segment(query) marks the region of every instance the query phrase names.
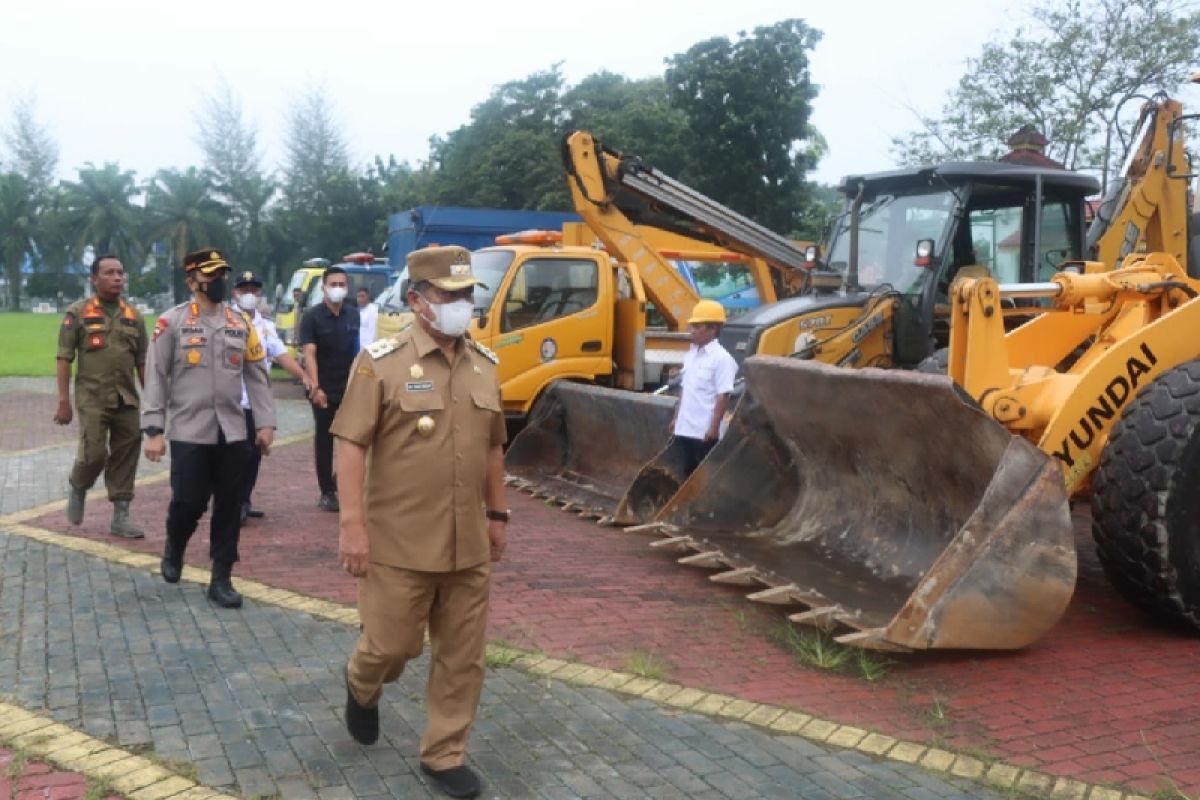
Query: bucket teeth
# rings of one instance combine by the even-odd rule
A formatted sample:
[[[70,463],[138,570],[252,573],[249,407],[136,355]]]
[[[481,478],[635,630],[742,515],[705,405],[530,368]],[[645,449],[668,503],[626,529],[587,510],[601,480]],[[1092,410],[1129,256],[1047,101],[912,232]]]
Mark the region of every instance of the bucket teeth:
[[[733,569],[710,576],[709,580],[716,583],[744,586],[762,586],[765,582],[761,579],[757,570],[752,567],[742,567]]]
[[[615,527],[615,519],[610,515],[601,515],[596,520],[596,524],[605,527]]]
[[[572,501],[566,501],[562,506],[562,510],[565,512],[573,512],[579,510],[580,506],[576,502]]]
[[[679,551],[698,550],[699,548],[696,542],[689,536],[675,536],[654,541],[650,543],[650,547],[657,549],[674,550]]]
[[[860,648],[902,653],[913,652],[910,648],[890,642],[885,636],[886,628],[874,628],[833,637],[839,643]]]
[[[725,556],[719,551],[705,551],[677,559],[677,563],[684,565],[710,569],[719,568],[727,568],[729,565]]]
[[[815,626],[824,630],[831,630],[838,620],[839,615],[843,614],[843,610],[837,606],[824,606],[810,609],[806,611],[789,615],[788,619],[795,623]]]
[[[800,602],[799,597],[802,591],[794,584],[787,584],[764,589],[747,595],[748,599],[757,602],[780,605],[788,605]]]
[[[628,533],[637,534],[655,534],[661,532],[670,532],[676,528],[664,522],[652,522],[648,523],[626,527],[624,531]]]

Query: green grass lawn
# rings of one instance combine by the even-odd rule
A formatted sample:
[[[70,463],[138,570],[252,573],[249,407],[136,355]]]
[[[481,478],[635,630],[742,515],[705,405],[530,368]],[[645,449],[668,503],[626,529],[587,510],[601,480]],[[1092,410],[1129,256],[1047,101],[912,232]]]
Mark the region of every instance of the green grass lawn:
[[[46,314],[2,312],[0,316],[0,376],[53,376],[55,372],[55,361],[59,328],[62,320],[62,314]],[[156,320],[155,316],[146,317],[147,330],[152,331]]]
[[[55,361],[59,328],[62,318],[60,314],[44,314],[0,312],[0,376],[55,376]],[[278,380],[292,380],[291,376],[278,367],[272,369],[272,378]],[[157,316],[148,316],[145,320],[148,332],[152,332]]]

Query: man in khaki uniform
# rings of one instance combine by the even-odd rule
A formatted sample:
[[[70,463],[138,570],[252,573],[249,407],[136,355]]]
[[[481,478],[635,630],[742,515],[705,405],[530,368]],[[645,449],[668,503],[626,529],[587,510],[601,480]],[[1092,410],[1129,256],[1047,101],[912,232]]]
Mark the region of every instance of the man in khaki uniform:
[[[68,425],[72,419],[69,384],[72,362],[78,358],[75,382],[75,405],[79,415],[80,437],[76,458],[69,479],[67,518],[74,525],[82,523],[86,494],[103,470],[113,515],[109,533],[126,538],[142,538],[144,534],[129,520],[129,506],[132,499],[141,437],[138,421],[139,398],[133,375],[143,382],[148,337],[141,314],[121,297],[126,277],[120,260],[107,254],[93,260],[91,281],[97,293],[68,307],[60,327],[57,360],[58,407],[53,419],[59,425]]]
[[[265,351],[249,318],[224,304],[228,291],[229,266],[218,249],[205,249],[188,254],[184,261],[187,284],[194,298],[160,315],[148,354],[142,427],[147,437],[145,452],[150,461],[160,461],[165,453],[164,426],[171,444],[171,497],[166,524],[166,542],[161,568],[163,579],[172,584],[180,580],[185,548],[212,496],[213,510],[210,526],[210,555],[214,564],[207,597],[223,607],[241,607],[242,599],[231,584],[232,564],[237,561],[243,484],[248,464],[245,447],[248,431],[241,403],[243,381],[256,424],[255,443],[264,455],[269,451],[275,425],[275,408],[264,363]]]
[[[485,674],[484,654],[491,561],[499,560],[506,544],[503,447],[506,435],[494,354],[464,336],[473,314],[472,289],[478,282],[471,273],[469,252],[459,246],[418,249],[407,257],[411,286],[406,296],[418,323],[393,337],[372,343],[353,362],[346,394],[331,430],[338,441],[340,512],[339,561],[359,581],[359,608],[363,631],[348,666],[346,721],[351,735],[365,745],[378,737],[378,707],[383,685],[398,679],[407,661],[420,655],[428,625],[432,656],[427,692],[428,725],[421,742],[421,767],[443,791],[455,797],[475,797],[480,789],[478,777],[462,762]]]

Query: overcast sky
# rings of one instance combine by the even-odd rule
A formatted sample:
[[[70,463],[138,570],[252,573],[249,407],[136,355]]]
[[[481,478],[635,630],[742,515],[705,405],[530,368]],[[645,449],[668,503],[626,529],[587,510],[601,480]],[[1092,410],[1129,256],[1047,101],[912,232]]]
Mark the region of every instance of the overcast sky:
[[[1023,17],[1022,4],[979,0],[844,0],[831,2],[610,0],[606,3],[526,2],[279,2],[275,0],[209,0],[205,2],[16,0],[6,4],[0,36],[0,121],[6,128],[12,101],[33,94],[38,115],[60,144],[60,171],[68,178],[84,162],[116,161],[147,179],[157,168],[201,163],[195,139],[195,118],[202,96],[215,90],[222,75],[235,88],[248,118],[256,124],[268,167],[279,165],[284,118],[290,102],[308,85],[322,86],[335,104],[356,163],[387,154],[415,162],[427,157],[429,137],[458,127],[495,86],[561,62],[569,84],[602,68],[636,78],[663,73],[664,59],[702,40],[798,16],[825,34],[812,56],[811,77],[820,87],[813,120],[831,147],[813,177],[832,183],[844,174],[891,167],[890,139],[915,127],[911,107],[935,114],[969,58],[999,31],[1011,30]]]

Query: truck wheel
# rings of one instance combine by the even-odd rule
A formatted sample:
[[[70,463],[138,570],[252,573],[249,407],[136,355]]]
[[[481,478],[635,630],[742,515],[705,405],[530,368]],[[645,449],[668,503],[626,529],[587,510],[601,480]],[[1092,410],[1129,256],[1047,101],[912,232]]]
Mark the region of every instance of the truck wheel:
[[[940,348],[924,359],[916,366],[915,371],[930,374],[946,375],[948,372],[948,348]]]
[[[1153,616],[1200,629],[1200,361],[1189,361],[1160,376],[1128,405],[1113,430],[1093,478],[1092,529],[1102,567],[1119,593]]]

